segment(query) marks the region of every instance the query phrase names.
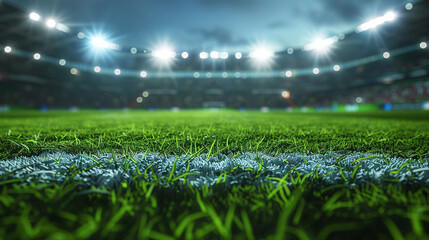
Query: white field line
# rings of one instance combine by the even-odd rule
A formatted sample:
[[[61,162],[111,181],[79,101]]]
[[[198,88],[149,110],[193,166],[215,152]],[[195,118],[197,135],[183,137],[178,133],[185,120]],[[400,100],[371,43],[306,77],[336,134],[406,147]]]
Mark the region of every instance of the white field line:
[[[249,184],[258,184],[272,182],[275,186],[279,181],[272,178],[283,178],[287,173],[286,183],[292,187],[298,176],[307,176],[305,182],[323,186],[342,184],[357,186],[368,183],[380,185],[397,181],[400,185],[415,184],[429,186],[429,159],[413,160],[394,157],[386,157],[378,154],[352,153],[345,155],[336,154],[322,155],[282,154],[278,156],[272,156],[265,154],[246,153],[236,156],[219,154],[208,159],[206,154],[194,157],[184,155],[180,156],[164,156],[159,154],[141,153],[129,157],[113,156],[109,154],[87,155],[72,155],[58,152],[57,153],[28,157],[21,157],[0,162],[0,182],[10,179],[25,179],[22,184],[33,182],[46,183],[56,183],[60,184],[67,180],[78,181],[84,186],[109,187],[117,187],[124,182],[130,183],[135,180],[146,179],[150,181],[157,181],[171,187],[171,182],[182,183],[185,179],[181,174],[192,173],[186,177],[186,183],[198,187],[220,184],[227,186]],[[174,164],[174,173],[170,174],[172,170]]]

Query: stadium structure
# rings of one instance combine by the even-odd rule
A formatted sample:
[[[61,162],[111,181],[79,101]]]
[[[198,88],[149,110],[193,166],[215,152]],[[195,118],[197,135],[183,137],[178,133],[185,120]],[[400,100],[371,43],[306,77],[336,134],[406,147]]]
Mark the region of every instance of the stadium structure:
[[[427,44],[428,38],[427,15],[428,3],[424,1],[415,4],[412,10],[400,9],[356,27],[355,31],[343,33],[302,46],[285,47],[285,51],[275,52],[268,49],[256,49],[252,52],[218,52],[214,49],[198,52],[184,52],[179,49],[146,49],[112,43],[83,29],[75,29],[54,21],[51,29],[39,13],[29,13],[5,3],[1,5],[1,46],[4,51],[1,55],[1,74],[2,104],[17,105],[46,106],[50,108],[68,108],[74,106],[85,108],[167,108],[173,106],[181,108],[200,108],[211,104],[233,108],[259,108],[316,107],[321,108],[350,104],[422,103],[428,99],[427,71],[428,63]],[[114,62],[100,58],[88,63],[81,57],[90,53],[92,48],[102,48]],[[159,64],[154,64],[154,58],[168,66],[160,70]],[[290,98],[285,100],[282,96],[283,91],[290,91]],[[36,53],[40,53],[40,59],[34,59]],[[149,98],[141,96],[144,91]],[[372,28],[378,29],[375,34]]]
[[[189,49],[173,48],[167,44],[154,48],[146,46],[129,46],[92,29],[50,17],[50,13],[25,8],[21,2],[0,0],[0,239],[304,239],[429,239],[429,8],[429,1],[407,1],[365,22],[357,23],[349,32],[339,32],[307,43],[299,42],[274,52],[269,45],[254,46],[250,49]],[[131,7],[138,6],[144,1],[122,1]],[[206,0],[210,6],[230,2]],[[112,0],[102,0],[103,4],[118,4]],[[234,7],[248,3],[236,0]],[[163,0],[163,7],[173,3]],[[260,10],[265,16],[268,8]]]

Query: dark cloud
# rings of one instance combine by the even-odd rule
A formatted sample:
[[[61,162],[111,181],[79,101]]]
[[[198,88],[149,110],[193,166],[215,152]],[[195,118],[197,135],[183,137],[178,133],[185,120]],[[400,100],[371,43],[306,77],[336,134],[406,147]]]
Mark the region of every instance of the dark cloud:
[[[243,38],[235,38],[229,30],[223,28],[217,27],[218,28],[208,29],[193,29],[190,31],[192,35],[196,35],[200,37],[203,41],[213,42],[218,44],[227,45],[236,45],[245,44],[249,42],[245,39]]]
[[[276,29],[283,28],[287,26],[288,26],[288,22],[283,20],[276,20],[278,21],[274,21],[267,24],[266,27],[272,29]]]

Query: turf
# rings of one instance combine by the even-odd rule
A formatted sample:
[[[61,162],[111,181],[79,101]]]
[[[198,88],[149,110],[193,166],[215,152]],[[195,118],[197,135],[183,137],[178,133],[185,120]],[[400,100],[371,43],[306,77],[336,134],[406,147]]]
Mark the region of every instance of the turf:
[[[172,239],[176,238],[197,239],[341,239],[345,237],[357,239],[425,239],[429,225],[429,187],[416,181],[384,183],[373,182],[356,186],[347,181],[333,185],[322,185],[315,181],[308,181],[294,169],[288,171],[284,178],[277,177],[278,184],[271,183],[227,185],[223,180],[211,186],[197,187],[183,183],[183,178],[177,177],[171,169],[166,170],[165,179],[136,178],[134,182],[122,181],[113,187],[104,185],[88,187],[72,178],[92,168],[81,170],[70,164],[61,183],[30,181],[27,177],[11,179],[13,172],[0,176],[0,239],[119,239]],[[215,112],[199,110],[177,112],[114,111],[98,112],[93,111],[67,112],[13,112],[0,114],[0,160],[16,159],[61,151],[65,154],[109,154],[114,159],[128,159],[132,163],[132,155],[146,153],[167,156],[204,156],[208,159],[221,155],[264,154],[275,156],[288,153],[308,155],[349,155],[355,152],[371,155],[378,154],[391,158],[408,159],[427,166],[429,158],[429,112],[351,113],[347,114],[331,113],[240,112],[229,110]],[[411,172],[410,167],[405,165],[395,171]],[[139,176],[145,176],[150,169],[146,168]],[[422,176],[428,178],[426,170],[421,170]],[[252,177],[258,180],[258,169]],[[231,170],[224,176],[237,174]]]

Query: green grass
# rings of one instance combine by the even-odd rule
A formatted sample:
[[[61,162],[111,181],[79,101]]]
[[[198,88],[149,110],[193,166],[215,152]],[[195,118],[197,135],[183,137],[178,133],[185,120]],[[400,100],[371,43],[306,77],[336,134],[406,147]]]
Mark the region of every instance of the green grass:
[[[194,239],[323,239],[423,239],[428,238],[429,220],[429,190],[426,186],[368,185],[359,188],[343,185],[321,188],[303,181],[296,181],[292,189],[281,183],[278,187],[268,184],[257,187],[253,185],[226,187],[221,182],[212,188],[196,189],[173,182],[174,176],[170,174],[169,179],[176,188],[165,188],[162,184],[140,180],[129,186],[123,184],[119,189],[84,189],[73,183],[58,185],[31,184],[23,185],[0,180],[0,239],[169,239],[179,238]],[[88,153],[107,152],[127,156],[139,152],[156,152],[173,155],[206,153],[210,156],[220,153],[235,154],[242,152],[291,153],[331,153],[369,152],[428,161],[429,155],[429,112],[352,113],[348,114],[329,113],[307,114],[276,112],[265,113],[253,112],[239,112],[226,110],[221,112],[199,111],[168,112],[118,111],[97,112],[93,111],[69,112],[13,112],[0,114],[0,156],[2,160],[24,155],[29,156],[61,150],[70,153]]]

